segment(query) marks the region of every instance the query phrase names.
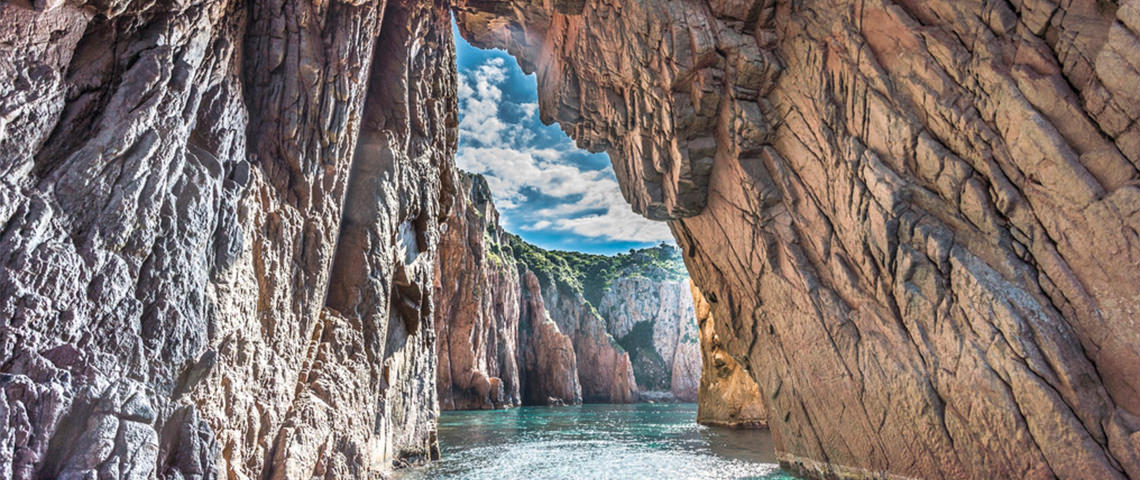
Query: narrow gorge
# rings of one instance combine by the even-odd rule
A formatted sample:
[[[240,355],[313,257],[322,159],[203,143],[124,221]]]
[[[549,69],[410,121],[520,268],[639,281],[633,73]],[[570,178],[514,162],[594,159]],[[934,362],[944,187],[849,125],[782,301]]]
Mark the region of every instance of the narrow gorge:
[[[707,424],[768,428],[782,468],[808,478],[1140,478],[1140,0],[794,0],[176,0],[10,0],[0,4],[0,479],[198,479],[387,478],[394,470],[439,459],[439,410],[643,400],[661,394],[699,403],[698,419]],[[501,229],[488,184],[457,169],[458,97],[454,26],[474,46],[506,50],[537,82],[537,114],[591,152],[606,152],[624,197],[639,215],[668,223],[687,273],[669,267],[647,274],[620,262],[660,263],[668,247],[612,257],[542,250]]]
[[[438,385],[441,409],[477,409],[532,405],[559,405],[583,403],[628,403],[643,399],[696,401],[701,372],[696,318],[684,266],[675,247],[664,245],[610,257],[541,249],[502,229],[487,181],[481,176],[461,173],[454,212],[443,228],[435,280]]]

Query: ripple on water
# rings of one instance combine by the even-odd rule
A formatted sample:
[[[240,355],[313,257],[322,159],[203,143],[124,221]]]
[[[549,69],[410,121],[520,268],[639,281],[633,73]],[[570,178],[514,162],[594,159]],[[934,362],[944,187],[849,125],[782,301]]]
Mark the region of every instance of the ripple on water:
[[[662,479],[667,478],[700,479],[791,479],[775,465],[770,436],[767,432],[714,429],[695,424],[696,406],[692,404],[634,405],[590,405],[579,407],[525,407],[503,411],[446,412],[441,416],[439,436],[443,459],[428,466],[399,472],[397,478],[401,480],[436,479],[555,479],[578,478],[601,479]]]

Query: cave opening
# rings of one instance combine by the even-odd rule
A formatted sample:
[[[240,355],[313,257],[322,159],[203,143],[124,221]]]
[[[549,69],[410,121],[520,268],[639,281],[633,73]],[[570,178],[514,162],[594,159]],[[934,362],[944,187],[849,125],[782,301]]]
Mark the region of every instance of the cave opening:
[[[760,430],[745,431],[698,426],[698,395],[704,363],[700,343],[702,336],[694,299],[704,297],[692,287],[684,261],[667,224],[636,214],[624,196],[607,154],[587,151],[540,110],[560,107],[541,104],[537,73],[528,73],[507,51],[481,48],[469,43],[453,20],[457,70],[458,131],[456,200],[442,228],[435,285],[438,396],[441,409],[439,435],[444,465],[428,466],[430,472],[462,470],[470,475],[504,473],[477,457],[481,448],[492,444],[528,461],[522,469],[553,477],[565,476],[567,466],[590,469],[627,461],[650,473],[662,468],[686,469],[701,465],[715,472],[727,462],[739,462],[743,471],[763,477],[777,471],[769,434]],[[591,441],[624,448],[629,458],[600,457],[576,462],[566,456],[598,451]],[[533,455],[537,439],[566,439],[568,448],[546,453],[560,465],[547,464]],[[669,446],[670,458],[653,458],[641,447],[654,441]]]

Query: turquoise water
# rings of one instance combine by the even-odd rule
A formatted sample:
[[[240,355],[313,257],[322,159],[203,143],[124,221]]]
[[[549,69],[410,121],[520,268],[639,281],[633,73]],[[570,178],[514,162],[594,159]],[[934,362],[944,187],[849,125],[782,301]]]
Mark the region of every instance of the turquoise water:
[[[398,480],[429,479],[526,479],[791,479],[776,466],[770,434],[766,431],[739,431],[696,425],[696,404],[633,404],[629,405],[588,405],[576,407],[526,407],[495,411],[444,412],[439,421],[439,438],[443,459],[430,465],[397,473]]]

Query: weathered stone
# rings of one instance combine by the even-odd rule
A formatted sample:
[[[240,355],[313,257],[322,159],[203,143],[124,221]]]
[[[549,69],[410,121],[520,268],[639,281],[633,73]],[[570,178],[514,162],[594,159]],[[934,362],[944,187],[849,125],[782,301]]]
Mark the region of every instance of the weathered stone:
[[[523,316],[520,325],[520,372],[522,380],[524,401],[529,404],[552,405],[581,404],[583,400],[582,389],[579,379],[577,354],[572,338],[563,333],[551,318],[546,309],[539,280],[536,275],[528,270],[523,273]]]
[[[667,391],[680,400],[696,401],[700,374],[700,358],[696,319],[687,281],[656,280],[651,271],[648,275],[624,276],[615,279],[604,293],[598,306],[599,314],[607,321],[607,330],[630,354],[635,377],[640,391]]]
[[[597,285],[602,313],[577,288],[561,283],[545,261],[531,268],[522,257],[530,255],[560,262],[558,254],[527,244],[503,230],[486,181],[479,175],[461,174],[455,205],[442,235],[435,277],[436,331],[439,339],[437,387],[443,409],[501,408],[523,404],[572,404],[586,402],[626,403],[641,399],[639,382],[657,390],[673,390],[676,397],[695,401],[700,368],[691,296],[678,294],[688,283],[671,279],[640,250],[625,257],[588,256],[596,261],[612,262],[619,258],[632,263],[607,288]],[[642,354],[657,375],[639,377],[622,342],[639,345],[633,355]],[[675,270],[680,261],[672,247],[667,247]]]
[[[493,203],[488,185],[481,176],[461,174],[453,209],[442,234],[435,278],[435,326],[437,334],[437,385],[442,409],[478,409],[520,405],[522,401],[519,374],[519,331],[522,295],[519,272],[513,259],[503,249],[507,242],[506,233],[498,224],[499,215]]]
[[[694,284],[690,289],[700,330],[700,353],[703,366],[700,377],[697,421],[702,424],[735,428],[760,428],[768,426],[768,419],[763,397],[756,382],[748,371],[726,351],[717,330],[710,303]]]
[[[537,76],[542,119],[557,122],[582,146],[608,151],[624,193],[638,213],[670,221],[696,285],[705,293],[723,350],[747,367],[763,393],[777,448],[787,467],[819,477],[896,475],[931,478],[1140,478],[1140,386],[1140,331],[1133,320],[1140,297],[1138,161],[1140,154],[1137,99],[1140,8],[1136,0],[1116,2],[805,1],[793,2],[716,0],[588,2],[580,14],[568,16],[532,0],[467,3],[456,13],[460,31],[474,45],[505,48]]]
[[[0,470],[14,478],[203,478],[366,477],[434,455],[433,271],[439,226],[454,190],[455,102],[449,7],[473,44],[504,47],[538,77],[541,118],[557,123],[587,149],[609,151],[623,191],[638,212],[670,222],[695,282],[708,300],[719,343],[760,385],[778,451],[787,466],[815,476],[901,476],[957,478],[1140,478],[1140,330],[1134,323],[1139,296],[1140,104],[1137,100],[1140,0],[1056,2],[677,0],[342,2],[199,0],[164,2],[18,0],[0,4],[0,146]],[[533,396],[623,398],[634,377],[598,319],[576,295],[550,294],[551,316],[535,302],[557,287],[526,278],[522,305],[542,348],[521,369],[555,366],[561,374]],[[598,354],[586,370],[610,376],[579,386],[574,349]],[[474,391],[493,397],[503,382],[475,376]]]
[[[192,0],[180,2],[108,1],[11,1],[0,5],[0,345],[0,478],[363,478],[379,476],[396,464],[424,460],[435,456],[435,388],[419,380],[435,376],[431,286],[439,218],[446,213],[454,179],[455,69],[447,3]]]

